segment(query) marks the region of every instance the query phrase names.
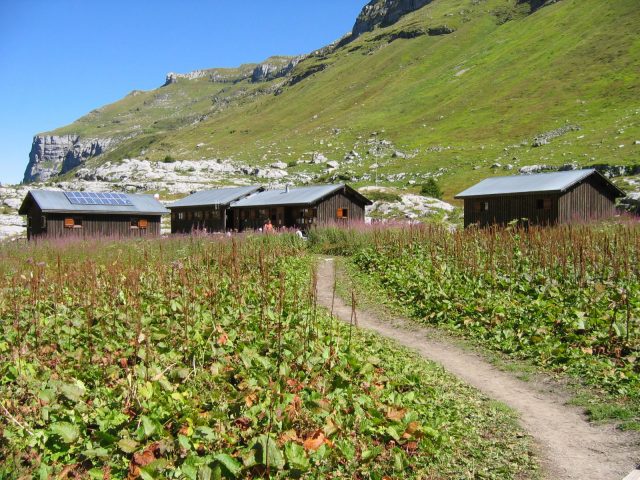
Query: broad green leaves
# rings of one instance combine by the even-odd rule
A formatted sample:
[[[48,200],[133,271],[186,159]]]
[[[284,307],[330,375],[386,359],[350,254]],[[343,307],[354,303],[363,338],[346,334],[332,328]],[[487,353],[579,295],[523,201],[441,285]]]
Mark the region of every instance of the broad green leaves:
[[[59,437],[64,443],[71,444],[75,443],[79,438],[80,434],[79,428],[75,425],[71,423],[67,422],[58,422],[51,425],[50,429],[51,433]]]
[[[123,478],[140,479],[185,478],[196,480],[256,478],[322,478],[447,477],[453,470],[468,471],[452,452],[470,455],[476,448],[498,457],[497,449],[480,434],[495,428],[482,422],[489,417],[470,392],[452,389],[440,370],[424,363],[373,336],[353,331],[350,349],[346,346],[349,329],[313,306],[312,258],[301,251],[300,242],[277,236],[229,242],[203,238],[43,247],[32,246],[27,255],[46,257],[47,268],[39,280],[24,256],[14,267],[27,275],[0,278],[0,319],[9,318],[0,347],[0,388],[4,406],[25,428],[10,422],[2,424],[0,477],[53,478],[77,464],[89,478]],[[531,462],[525,447],[518,442],[513,451],[495,464],[512,472]]]

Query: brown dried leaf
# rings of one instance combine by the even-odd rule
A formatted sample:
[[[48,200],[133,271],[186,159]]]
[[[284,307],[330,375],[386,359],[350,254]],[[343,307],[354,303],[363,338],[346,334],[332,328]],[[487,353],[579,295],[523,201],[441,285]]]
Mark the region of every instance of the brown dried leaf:
[[[386,415],[389,420],[396,421],[401,421],[404,417],[406,415],[407,411],[406,409],[397,409],[393,407],[388,407]]]
[[[282,433],[279,438],[280,442],[284,444],[284,443],[291,442],[299,442],[300,440],[295,430],[289,430]]]
[[[304,448],[309,451],[314,451],[320,448],[324,444],[326,439],[322,430],[318,430],[310,437],[306,439],[303,443]]]
[[[129,472],[127,480],[136,480],[140,475],[140,468],[148,465],[157,459],[161,451],[161,444],[157,442],[148,446],[144,451],[134,454],[129,466]]]
[[[257,401],[258,397],[255,393],[254,393],[247,395],[245,398],[245,403],[248,408],[252,407],[255,403]]]

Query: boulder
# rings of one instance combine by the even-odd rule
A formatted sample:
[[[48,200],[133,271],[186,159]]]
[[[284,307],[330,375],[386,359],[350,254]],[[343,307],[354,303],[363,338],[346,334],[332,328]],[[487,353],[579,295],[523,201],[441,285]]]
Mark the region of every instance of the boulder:
[[[286,163],[279,161],[278,162],[272,163],[270,166],[273,168],[283,170],[287,169],[288,165]]]
[[[330,161],[326,163],[327,167],[331,169],[335,169],[339,168],[340,164],[336,161]]]
[[[320,164],[325,163],[328,161],[327,157],[323,154],[318,152],[314,152],[312,158],[312,162],[310,163],[316,164]]]

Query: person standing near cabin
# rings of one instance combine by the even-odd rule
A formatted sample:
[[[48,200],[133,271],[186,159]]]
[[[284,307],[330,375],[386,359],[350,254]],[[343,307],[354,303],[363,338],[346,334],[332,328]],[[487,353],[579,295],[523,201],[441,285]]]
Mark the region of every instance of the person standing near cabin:
[[[264,233],[273,233],[274,229],[270,219],[268,219],[265,224],[263,229]]]

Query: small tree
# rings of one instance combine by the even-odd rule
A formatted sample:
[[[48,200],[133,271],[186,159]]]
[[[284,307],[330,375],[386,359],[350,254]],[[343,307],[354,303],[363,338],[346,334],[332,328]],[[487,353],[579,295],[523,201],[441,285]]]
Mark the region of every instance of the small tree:
[[[426,183],[422,185],[421,190],[421,195],[439,199],[443,198],[442,197],[442,191],[437,182],[433,178],[429,178]]]

